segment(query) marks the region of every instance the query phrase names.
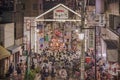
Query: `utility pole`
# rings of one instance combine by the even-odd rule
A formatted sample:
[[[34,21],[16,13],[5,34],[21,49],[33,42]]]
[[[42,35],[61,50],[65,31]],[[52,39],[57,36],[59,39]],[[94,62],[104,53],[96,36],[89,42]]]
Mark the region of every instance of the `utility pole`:
[[[81,27],[81,32],[83,32],[82,28],[83,29],[94,29],[95,35],[95,80],[97,80],[97,76],[96,67],[96,25],[95,28],[85,28],[85,19],[86,15],[85,17],[86,13],[86,2],[85,1],[87,0],[82,0],[81,3],[81,24],[80,29]],[[85,46],[84,42],[85,44],[85,40],[86,39],[82,40],[82,49],[81,53],[82,51],[81,60],[81,70],[84,70],[82,71],[81,72],[81,80],[85,80],[84,76],[85,74]]]
[[[85,74],[85,52],[84,48],[85,50],[84,46],[85,46],[84,42],[85,42],[83,38],[82,43],[81,47],[82,45],[81,53],[82,51],[81,57],[81,61],[80,59],[81,63],[80,65],[81,67],[81,78],[80,76],[81,80],[85,80],[84,76]],[[81,32],[83,32],[82,28],[84,28],[85,24],[85,4],[84,0],[82,0],[81,3],[81,24],[80,28]]]
[[[28,20],[27,23],[29,25],[27,25],[29,29],[29,44],[28,42],[29,47],[27,51],[27,58],[26,56],[27,67],[25,79],[28,80],[29,80],[29,75],[30,67],[31,55],[31,20]]]

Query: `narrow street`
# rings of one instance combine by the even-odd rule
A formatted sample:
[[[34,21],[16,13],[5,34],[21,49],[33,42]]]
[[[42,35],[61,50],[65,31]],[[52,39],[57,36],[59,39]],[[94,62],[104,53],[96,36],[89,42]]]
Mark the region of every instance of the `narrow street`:
[[[120,0],[0,0],[0,80],[120,80]]]

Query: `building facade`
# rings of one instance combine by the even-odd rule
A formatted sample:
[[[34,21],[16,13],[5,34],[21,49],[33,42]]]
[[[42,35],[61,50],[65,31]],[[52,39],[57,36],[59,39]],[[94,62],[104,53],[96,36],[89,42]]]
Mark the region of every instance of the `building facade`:
[[[3,76],[5,76],[7,70],[8,70],[9,65],[10,63],[14,63],[14,68],[15,66],[14,70],[16,68],[17,62],[18,64],[20,60],[19,59],[21,54],[22,56],[22,52],[23,36],[23,29],[24,15],[23,13],[24,5],[22,1],[23,0],[1,0],[0,3],[0,27],[3,27],[0,29],[3,29],[1,33],[2,34],[0,37],[1,41],[0,39],[0,45],[7,49],[11,54],[11,56],[7,58],[5,58],[1,60],[0,61],[3,61],[4,59],[5,63],[2,65],[5,66],[7,65],[7,67],[5,67],[5,71],[4,71],[5,73],[2,73]],[[7,60],[7,64],[6,61],[6,59]],[[0,72],[2,72],[1,70]]]
[[[25,3],[24,10],[24,17],[35,17],[42,13],[43,11],[43,1],[41,0],[33,0],[35,1],[31,0],[25,0],[24,3]]]
[[[76,0],[43,0],[43,10],[46,11],[52,8],[60,3],[61,3],[69,7],[70,9],[75,10],[76,8]]]

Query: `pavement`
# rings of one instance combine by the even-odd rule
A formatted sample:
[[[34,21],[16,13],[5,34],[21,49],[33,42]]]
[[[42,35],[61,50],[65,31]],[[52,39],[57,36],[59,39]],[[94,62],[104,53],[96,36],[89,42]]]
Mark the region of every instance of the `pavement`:
[[[40,74],[36,74],[36,76],[34,80],[40,80]]]
[[[40,78],[40,74],[36,74],[36,76],[34,80],[42,80]],[[54,80],[63,80],[58,76],[54,78],[56,79]],[[52,80],[50,76],[49,76],[47,80]],[[77,80],[72,78],[71,78],[68,80]]]
[[[17,75],[17,72],[15,70],[14,73],[10,76],[9,80],[24,80],[25,73],[20,74],[22,75]]]

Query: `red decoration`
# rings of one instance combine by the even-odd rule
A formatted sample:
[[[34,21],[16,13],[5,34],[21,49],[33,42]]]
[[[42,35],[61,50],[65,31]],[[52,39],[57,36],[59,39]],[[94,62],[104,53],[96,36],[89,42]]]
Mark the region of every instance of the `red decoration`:
[[[85,59],[86,63],[90,63],[91,61],[91,57],[86,57]]]

